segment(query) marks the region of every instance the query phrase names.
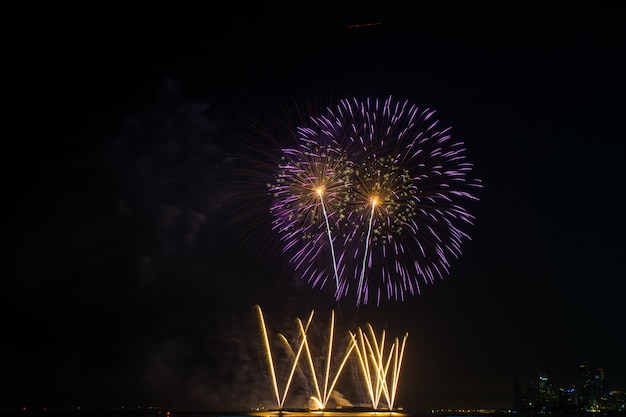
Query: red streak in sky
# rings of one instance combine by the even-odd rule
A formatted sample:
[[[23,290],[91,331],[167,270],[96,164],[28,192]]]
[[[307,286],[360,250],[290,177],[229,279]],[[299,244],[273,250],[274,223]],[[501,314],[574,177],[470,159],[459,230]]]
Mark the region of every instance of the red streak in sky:
[[[346,26],[346,28],[350,29],[367,27],[376,26],[382,25],[381,24],[381,22],[372,22],[374,23],[369,23],[350,25]]]

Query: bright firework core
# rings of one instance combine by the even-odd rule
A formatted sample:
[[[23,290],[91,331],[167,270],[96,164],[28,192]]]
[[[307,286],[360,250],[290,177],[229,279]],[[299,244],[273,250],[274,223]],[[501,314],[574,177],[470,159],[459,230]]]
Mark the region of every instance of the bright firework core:
[[[389,97],[385,100],[371,99],[343,99],[336,106],[308,119],[295,129],[296,138],[292,146],[283,148],[274,183],[269,186],[272,197],[273,228],[278,231],[289,259],[304,280],[314,287],[323,288],[329,280],[335,281],[335,299],[354,294],[357,305],[375,300],[378,305],[383,298],[391,300],[404,300],[407,295],[420,294],[420,283],[430,283],[449,274],[452,260],[461,256],[461,245],[470,237],[463,229],[473,224],[474,218],[463,205],[467,202],[479,200],[473,192],[482,187],[481,181],[471,177],[473,165],[466,160],[464,143],[452,139],[449,127],[442,128],[434,117],[435,110],[419,108],[415,105]]]
[[[310,313],[308,320],[304,324],[300,318],[295,319],[299,330],[297,340],[290,342],[285,335],[278,333],[278,345],[270,340],[266,323],[260,306],[256,306],[264,342],[270,373],[271,382],[276,400],[275,405],[278,410],[284,409],[296,379],[307,389],[309,401],[305,409],[314,410],[326,410],[331,399],[341,405],[351,405],[346,399],[341,403],[336,398],[344,399],[336,389],[341,377],[345,380],[344,370],[351,359],[357,363],[360,370],[361,383],[369,401],[367,407],[373,410],[394,410],[401,367],[408,333],[404,336],[402,343],[397,337],[388,348],[384,330],[378,338],[371,324],[367,326],[367,332],[358,327],[357,332],[348,332],[347,345],[336,355],[335,315],[332,311],[326,342],[322,354],[317,350],[320,346],[310,346],[310,332],[314,311]],[[280,350],[283,354],[281,361],[276,353]],[[283,372],[278,372],[280,364]]]

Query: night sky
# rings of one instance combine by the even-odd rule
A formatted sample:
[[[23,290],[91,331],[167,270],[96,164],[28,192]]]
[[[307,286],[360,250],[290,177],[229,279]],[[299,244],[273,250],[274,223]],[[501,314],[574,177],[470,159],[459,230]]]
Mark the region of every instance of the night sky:
[[[215,410],[254,406],[260,397],[272,398],[259,352],[260,334],[253,305],[261,304],[274,331],[285,331],[313,309],[321,326],[334,309],[342,326],[368,322],[394,337],[409,333],[397,404],[417,412],[433,407],[513,407],[513,382],[526,385],[543,371],[557,387],[577,384],[579,363],[605,369],[610,389],[626,390],[624,295],[624,154],[624,26],[619,9],[545,9],[531,6],[459,9],[445,2],[436,7],[389,2],[374,7],[309,5],[231,4],[219,9],[206,2],[118,5],[91,3],[16,8],[6,17],[17,24],[7,55],[11,131],[5,131],[3,174],[5,257],[2,267],[0,367],[5,386],[0,393],[0,407],[160,405]],[[437,116],[467,148],[467,154],[484,186],[471,210],[477,220],[450,275],[403,301],[357,307],[350,299],[336,303],[329,292],[311,288],[296,276],[282,254],[278,239],[237,226],[234,204],[237,153],[251,123],[281,103],[391,95],[437,111]],[[270,216],[261,200],[251,215],[260,229],[269,227]],[[365,23],[381,23],[357,29],[347,26]]]

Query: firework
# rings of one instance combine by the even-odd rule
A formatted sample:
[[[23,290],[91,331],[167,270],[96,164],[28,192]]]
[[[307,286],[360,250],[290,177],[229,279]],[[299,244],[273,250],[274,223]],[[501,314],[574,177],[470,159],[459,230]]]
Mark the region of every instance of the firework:
[[[330,254],[333,274],[338,289],[339,287],[339,274],[333,239],[334,226],[344,219],[351,189],[350,178],[352,174],[351,163],[338,143],[331,134],[326,135],[323,142],[318,141],[314,131],[310,129],[299,129],[299,146],[295,148],[282,148],[283,156],[278,166],[279,172],[276,177],[276,182],[269,187],[275,201],[271,211],[276,214],[274,226],[281,234],[287,251],[294,247],[298,247],[290,261],[296,264],[298,269],[303,268],[313,285],[323,285],[328,278],[325,262],[319,269],[311,260],[323,256],[319,251],[324,248],[323,254]],[[309,140],[308,135],[314,136]]]
[[[357,334],[350,333],[355,346],[359,362],[366,384],[367,389],[371,402],[372,408],[378,409],[381,401],[381,394],[385,397],[387,408],[391,410],[394,406],[402,362],[408,333],[406,333],[401,344],[397,337],[389,349],[387,357],[385,359],[385,331],[382,332],[380,340],[376,340],[376,334],[370,324],[366,324],[369,330],[369,336],[360,327]]]
[[[343,99],[336,105],[306,119],[292,132],[293,144],[282,148],[274,180],[269,186],[272,199],[273,229],[278,231],[284,250],[301,277],[314,287],[323,287],[329,281],[334,282],[336,299],[354,293],[357,305],[374,301],[379,305],[382,299],[401,300],[421,292],[421,283],[430,283],[449,274],[452,260],[460,257],[462,243],[470,238],[464,228],[473,224],[474,217],[464,207],[466,202],[477,199],[474,192],[481,187],[481,182],[471,176],[473,167],[467,159],[463,142],[453,140],[449,128],[440,126],[434,111],[389,97],[385,99]]]
[[[386,351],[386,333],[383,329],[379,339],[371,324],[367,324],[368,333],[359,328],[356,333],[349,332],[349,342],[345,350],[339,352],[339,357],[335,353],[335,316],[332,310],[325,349],[321,349],[318,353],[323,351],[321,356],[313,356],[312,347],[321,348],[313,342],[309,332],[314,313],[313,309],[305,325],[300,318],[295,319],[300,330],[296,341],[290,342],[288,338],[282,334],[278,334],[281,344],[288,354],[288,359],[282,365],[288,365],[289,371],[280,387],[276,367],[281,360],[280,354],[276,355],[272,345],[277,346],[270,340],[267,327],[261,307],[257,305],[255,309],[258,315],[270,371],[270,378],[276,399],[276,405],[279,410],[283,410],[291,390],[299,388],[294,386],[294,375],[297,369],[301,370],[302,381],[308,386],[309,380],[311,388],[306,389],[309,393],[309,408],[313,410],[327,410],[332,396],[337,394],[336,388],[340,379],[345,383],[356,383],[346,376],[342,378],[344,369],[350,360],[355,360],[363,378],[364,385],[370,400],[371,410],[394,410],[399,379],[408,332],[401,343],[397,337]]]

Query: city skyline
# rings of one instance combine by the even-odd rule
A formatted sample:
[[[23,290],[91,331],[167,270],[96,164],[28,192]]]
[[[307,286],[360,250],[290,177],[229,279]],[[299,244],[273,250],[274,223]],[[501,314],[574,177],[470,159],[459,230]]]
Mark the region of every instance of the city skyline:
[[[557,386],[551,383],[549,375],[544,372],[540,372],[523,389],[519,382],[515,383],[514,390],[515,404],[513,408],[522,412],[531,411],[552,414],[560,412],[579,413],[626,413],[626,391],[619,389],[612,388],[604,368],[594,368],[589,366],[587,362],[583,362],[578,367],[579,377],[575,382],[565,385]]]

